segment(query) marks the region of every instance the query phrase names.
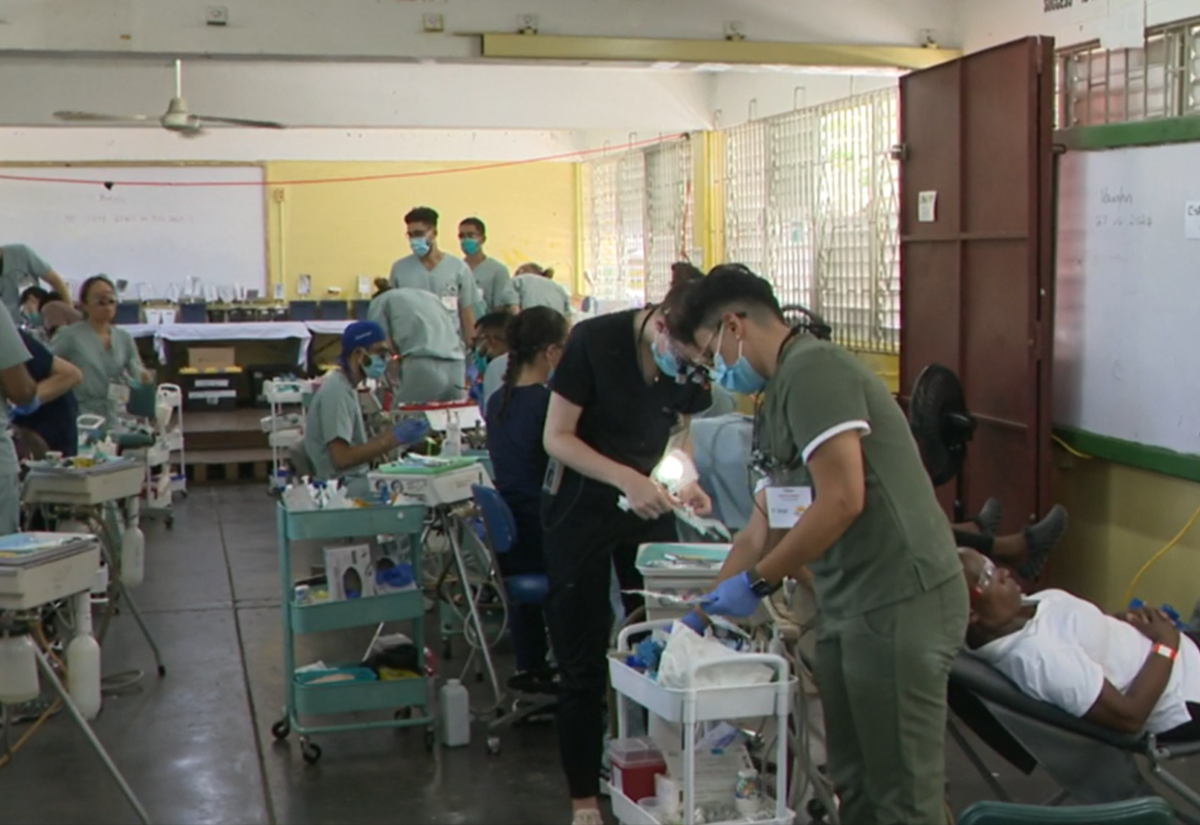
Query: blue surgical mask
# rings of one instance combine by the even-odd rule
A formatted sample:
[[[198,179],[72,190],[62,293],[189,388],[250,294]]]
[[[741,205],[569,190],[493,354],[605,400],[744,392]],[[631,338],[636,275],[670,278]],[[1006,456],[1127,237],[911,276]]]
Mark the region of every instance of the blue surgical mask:
[[[765,387],[766,379],[756,372],[742,353],[742,342],[739,341],[739,356],[733,365],[727,365],[720,351],[724,327],[718,335],[717,345],[714,350],[714,379],[719,386],[730,392],[748,395],[756,394]]]
[[[421,237],[413,237],[409,239],[410,247],[413,253],[422,258],[428,255],[431,250],[431,246],[429,240],[423,236]]]
[[[654,361],[661,372],[665,375],[672,378],[678,377],[679,371],[678,359],[669,353],[665,353],[661,352],[656,341],[652,342],[652,350]]]
[[[472,256],[478,253],[481,245],[479,239],[469,238],[465,238],[460,241],[461,249],[465,255]]]
[[[373,379],[378,379],[382,377],[386,371],[387,361],[383,356],[371,354],[363,366],[363,370],[366,376]]]
[[[42,325],[42,319],[40,313],[36,311],[32,312],[28,312],[24,314],[27,325],[31,327],[37,327]]]

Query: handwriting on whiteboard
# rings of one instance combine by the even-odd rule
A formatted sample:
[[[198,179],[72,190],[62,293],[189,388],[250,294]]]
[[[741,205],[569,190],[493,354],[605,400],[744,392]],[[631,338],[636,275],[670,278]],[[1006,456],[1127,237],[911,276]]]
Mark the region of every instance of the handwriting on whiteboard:
[[[1099,204],[1092,217],[1092,227],[1099,229],[1129,229],[1148,228],[1153,226],[1153,216],[1147,211],[1138,208],[1133,195],[1120,187],[1114,190],[1108,187],[1102,187],[1098,199]]]
[[[66,214],[63,217],[64,222],[73,225],[124,225],[139,224],[152,225],[193,223],[197,220],[193,214],[154,214],[132,215],[106,215],[90,214],[86,215]]]

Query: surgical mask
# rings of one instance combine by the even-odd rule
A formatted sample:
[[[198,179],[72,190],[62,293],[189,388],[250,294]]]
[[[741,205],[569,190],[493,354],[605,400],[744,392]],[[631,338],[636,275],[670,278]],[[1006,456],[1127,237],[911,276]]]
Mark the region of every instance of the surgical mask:
[[[473,238],[465,238],[460,241],[461,249],[465,255],[470,256],[477,254],[480,250],[480,241]]]
[[[373,379],[378,379],[382,377],[386,371],[387,363],[386,359],[379,355],[371,354],[363,366],[363,370],[366,376]]]
[[[766,383],[766,379],[757,373],[746,359],[742,353],[742,342],[739,341],[738,357],[733,365],[727,365],[720,351],[724,328],[722,327],[714,352],[714,379],[718,385],[727,391],[746,395],[756,394],[762,390]]]
[[[431,246],[428,238],[423,236],[419,237],[413,237],[409,239],[410,247],[413,253],[420,257],[425,257],[431,250]]]
[[[40,313],[36,311],[23,313],[28,325],[34,327],[42,325],[42,319]]]
[[[661,353],[656,340],[652,344],[652,350],[654,361],[661,372],[667,376],[673,378],[678,377],[679,368],[678,359],[669,353]]]

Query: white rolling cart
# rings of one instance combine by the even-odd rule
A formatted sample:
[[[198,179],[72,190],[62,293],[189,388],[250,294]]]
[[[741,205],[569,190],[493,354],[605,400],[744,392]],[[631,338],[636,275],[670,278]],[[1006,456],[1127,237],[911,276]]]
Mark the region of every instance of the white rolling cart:
[[[666,722],[682,726],[682,777],[677,778],[683,785],[682,825],[695,825],[696,801],[695,791],[697,724],[756,717],[774,717],[778,731],[787,731],[795,680],[785,659],[779,655],[730,652],[730,656],[698,663],[688,674],[688,684],[694,683],[698,674],[714,668],[735,668],[745,666],[767,666],[773,670],[773,680],[767,683],[732,686],[667,688],[626,664],[626,657],[634,652],[629,638],[669,626],[670,620],[633,624],[619,632],[617,651],[609,657],[610,677],[614,691],[618,694],[618,732],[621,739],[630,735],[629,702],[635,703]],[[787,808],[788,780],[788,737],[780,734],[776,741],[774,760],[776,770],[773,815],[769,809],[755,818],[745,817],[707,825],[730,825],[753,822],[774,825],[791,825],[796,815]],[[620,788],[610,785],[613,814],[624,825],[663,825],[656,816],[625,795]],[[730,777],[730,797],[736,777]],[[764,808],[767,801],[764,788]]]
[[[269,488],[270,492],[279,492],[286,487],[289,470],[289,455],[292,448],[302,442],[304,419],[303,402],[305,393],[311,391],[311,382],[303,379],[272,379],[264,382],[263,393],[270,406],[270,417],[262,422],[263,431],[267,433],[272,455],[272,467]]]
[[[156,421],[160,437],[169,453],[168,474],[170,478],[170,493],[179,492],[187,496],[187,486],[185,444],[183,418],[184,413],[182,388],[175,384],[160,384],[157,393],[157,408],[160,416]],[[174,458],[178,454],[177,462]]]

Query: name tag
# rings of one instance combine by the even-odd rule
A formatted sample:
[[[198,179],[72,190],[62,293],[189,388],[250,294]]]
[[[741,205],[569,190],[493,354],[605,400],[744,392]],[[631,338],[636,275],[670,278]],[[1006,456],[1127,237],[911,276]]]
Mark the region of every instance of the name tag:
[[[457,312],[459,307],[458,298],[456,295],[443,295],[440,299],[444,307],[449,311],[455,313]]]
[[[797,523],[803,514],[812,504],[812,488],[807,486],[794,486],[788,487],[770,486],[766,488],[767,498],[768,521],[770,529],[790,529]]]

